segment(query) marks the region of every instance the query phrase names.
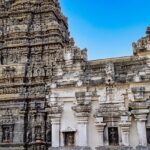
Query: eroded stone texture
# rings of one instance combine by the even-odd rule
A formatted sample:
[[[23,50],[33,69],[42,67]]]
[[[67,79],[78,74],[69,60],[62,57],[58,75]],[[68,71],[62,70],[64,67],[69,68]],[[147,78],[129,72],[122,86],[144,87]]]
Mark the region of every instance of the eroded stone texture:
[[[102,149],[118,149],[121,145],[121,149],[129,149],[138,146],[144,146],[141,148],[148,148],[149,141],[148,128],[150,128],[150,52],[149,46],[150,42],[150,32],[148,27],[146,36],[133,44],[134,52],[134,56],[100,60],[88,61],[86,49],[80,50],[75,44],[74,39],[70,37],[67,18],[62,13],[58,0],[0,0],[0,150],[26,150],[75,149],[91,149],[93,150],[100,145]],[[113,140],[113,136],[117,136],[117,141]],[[108,133],[112,129],[114,129],[111,134]]]

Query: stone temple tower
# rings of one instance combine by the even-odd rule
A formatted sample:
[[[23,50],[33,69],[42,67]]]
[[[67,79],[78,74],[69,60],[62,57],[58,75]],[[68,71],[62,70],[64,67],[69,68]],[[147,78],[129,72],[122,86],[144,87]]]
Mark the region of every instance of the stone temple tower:
[[[132,56],[99,60],[87,61],[87,49],[80,50],[75,44],[74,39],[70,37],[67,18],[62,13],[58,0],[0,0],[0,150],[51,150],[55,149],[80,150],[90,150],[121,149],[148,149],[150,142],[150,28],[147,29],[147,35],[133,44],[134,51]]]
[[[70,72],[77,69],[81,69],[84,64],[86,57],[86,50],[81,52],[78,48],[74,46],[74,41],[69,36],[67,18],[62,13],[58,0],[1,0],[0,3],[0,73],[0,84],[1,104],[2,117],[0,135],[0,141],[6,146],[11,144],[13,148],[18,150],[25,149],[44,150],[51,146],[51,121],[53,116],[58,116],[62,110],[61,107],[47,101],[46,96],[50,93],[49,85],[55,85],[55,81],[61,80],[63,72]],[[80,66],[81,61],[84,63]],[[74,64],[74,70],[72,69]],[[9,105],[12,108],[8,108]],[[4,100],[6,100],[4,104]]]

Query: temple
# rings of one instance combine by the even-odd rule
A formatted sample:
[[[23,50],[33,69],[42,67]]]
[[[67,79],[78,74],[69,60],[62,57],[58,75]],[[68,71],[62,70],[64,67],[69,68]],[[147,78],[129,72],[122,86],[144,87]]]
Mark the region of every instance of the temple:
[[[0,150],[95,150],[150,150],[150,28],[148,27],[145,36],[133,44],[133,55],[128,57],[104,59],[89,61],[87,58],[87,49],[82,50],[76,46],[73,38],[71,38],[68,29],[68,21],[61,11],[60,5],[58,0],[0,0]]]

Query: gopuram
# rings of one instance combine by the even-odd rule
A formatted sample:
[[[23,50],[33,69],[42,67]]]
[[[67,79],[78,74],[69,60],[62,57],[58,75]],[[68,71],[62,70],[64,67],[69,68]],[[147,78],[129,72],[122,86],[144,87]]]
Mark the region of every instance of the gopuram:
[[[69,35],[67,19],[62,13],[58,0],[0,0],[0,150],[96,150],[132,150],[150,150],[150,55],[150,27],[147,28],[146,35],[135,43],[133,43],[133,55],[128,57],[113,58],[89,61],[87,58],[87,49],[82,50],[76,46],[73,38]]]

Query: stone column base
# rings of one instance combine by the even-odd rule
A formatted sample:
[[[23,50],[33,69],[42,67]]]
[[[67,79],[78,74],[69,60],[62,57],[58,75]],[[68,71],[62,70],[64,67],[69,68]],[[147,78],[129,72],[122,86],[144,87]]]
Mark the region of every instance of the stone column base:
[[[23,144],[0,144],[0,150],[24,150],[25,149]]]
[[[51,147],[47,150],[91,150],[91,148],[89,147],[61,147],[55,148]]]

